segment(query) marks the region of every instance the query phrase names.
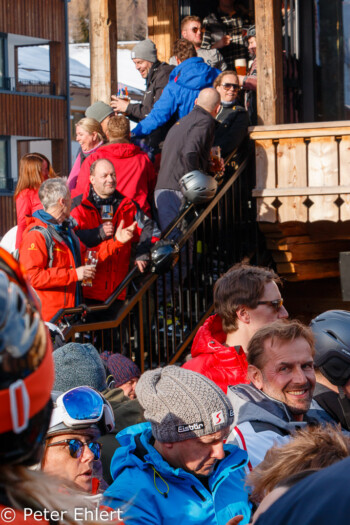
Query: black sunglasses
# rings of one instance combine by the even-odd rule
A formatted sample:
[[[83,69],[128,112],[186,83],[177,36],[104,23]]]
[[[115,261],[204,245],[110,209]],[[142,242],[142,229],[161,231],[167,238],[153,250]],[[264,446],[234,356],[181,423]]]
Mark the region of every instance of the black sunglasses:
[[[94,460],[100,459],[101,455],[102,444],[98,442],[88,442],[90,443],[83,442],[78,439],[67,439],[52,443],[48,444],[47,447],[50,447],[58,445],[64,445],[68,446],[70,455],[71,457],[76,459],[80,457],[82,453],[84,446],[87,446],[94,455]]]
[[[234,90],[239,90],[240,88],[241,87],[237,84],[229,83],[224,83],[220,85],[227,91],[231,88]]]
[[[264,304],[268,305],[272,307],[278,312],[283,305],[283,298],[269,301],[258,301],[258,305]]]

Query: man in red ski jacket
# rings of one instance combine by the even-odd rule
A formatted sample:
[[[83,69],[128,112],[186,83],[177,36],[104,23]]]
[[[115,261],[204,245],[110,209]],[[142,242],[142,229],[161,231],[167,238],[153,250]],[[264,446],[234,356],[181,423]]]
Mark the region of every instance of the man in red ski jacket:
[[[226,393],[229,385],[235,385],[241,383],[248,383],[246,350],[250,339],[259,328],[276,320],[288,317],[278,286],[280,280],[273,270],[259,267],[255,267],[243,264],[239,264],[234,266],[216,282],[214,289],[214,306],[217,313],[209,318],[198,331],[194,339],[191,351],[192,359],[185,363],[183,367],[200,373],[211,379]]]
[[[126,243],[116,252],[115,256],[97,264],[96,274],[91,287],[84,287],[84,297],[95,302],[104,302],[124,279],[128,272],[132,253],[132,244],[136,242],[136,263],[141,272],[146,268],[151,246],[160,237],[160,233],[154,222],[144,213],[136,202],[119,193],[116,188],[117,184],[115,169],[112,163],[105,159],[99,159],[94,162],[91,167],[90,183],[87,187],[84,194],[74,198],[71,214],[78,224],[76,231],[77,235],[83,243],[91,248],[97,246],[103,246],[114,234],[119,227],[131,229],[133,233],[132,242]],[[101,215],[102,206],[108,205],[112,207],[111,221],[103,223]],[[119,297],[120,301],[125,299],[126,290]]]
[[[110,117],[107,126],[107,135],[109,143],[101,147],[94,153],[89,156],[82,165],[78,178],[76,187],[72,193],[73,197],[80,195],[85,193],[90,181],[90,167],[96,160],[104,158],[110,160],[113,165],[118,176],[116,189],[124,196],[136,201],[144,212],[150,216],[151,214],[151,205],[156,179],[156,174],[152,163],[146,154],[137,146],[130,143],[130,124],[128,119],[124,116]]]

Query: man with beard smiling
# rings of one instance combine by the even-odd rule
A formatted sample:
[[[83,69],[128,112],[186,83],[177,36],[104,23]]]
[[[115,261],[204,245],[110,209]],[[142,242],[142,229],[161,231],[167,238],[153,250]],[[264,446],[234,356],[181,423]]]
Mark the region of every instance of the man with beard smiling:
[[[313,360],[315,351],[312,331],[298,321],[285,321],[279,320],[258,330],[249,342],[248,349],[248,374],[251,384],[228,387],[228,395],[234,409],[235,419],[227,442],[232,443],[247,451],[250,461],[249,468],[253,468],[263,460],[268,449],[277,443],[282,444],[289,440],[294,431],[310,423],[330,423],[331,419],[316,402],[311,403],[316,381]]]

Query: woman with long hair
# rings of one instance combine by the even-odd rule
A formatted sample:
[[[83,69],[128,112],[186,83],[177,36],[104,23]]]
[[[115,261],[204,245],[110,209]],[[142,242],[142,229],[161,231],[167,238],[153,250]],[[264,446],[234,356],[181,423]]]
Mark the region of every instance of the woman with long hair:
[[[85,159],[87,157],[94,152],[107,140],[100,124],[96,119],[86,117],[77,122],[76,127],[76,141],[81,145],[81,150],[77,156],[67,181],[69,189],[72,190],[76,187],[77,181],[81,166]]]
[[[14,196],[16,207],[17,222],[16,249],[18,249],[21,243],[23,233],[26,227],[26,217],[30,217],[36,211],[42,208],[38,193],[41,183],[49,178],[57,177],[49,161],[46,156],[40,153],[28,153],[21,158],[19,168],[19,176]]]

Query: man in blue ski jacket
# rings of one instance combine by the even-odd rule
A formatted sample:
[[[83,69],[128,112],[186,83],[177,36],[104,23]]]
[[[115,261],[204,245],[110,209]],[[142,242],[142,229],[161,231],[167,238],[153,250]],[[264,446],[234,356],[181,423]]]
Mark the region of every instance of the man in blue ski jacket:
[[[143,136],[148,135],[160,126],[168,122],[174,115],[178,120],[185,116],[193,109],[195,101],[200,91],[207,87],[212,87],[215,78],[220,74],[220,70],[213,68],[204,62],[202,58],[197,56],[196,51],[192,43],[184,39],[178,39],[174,45],[173,51],[177,61],[178,65],[170,74],[168,83],[165,87],[161,96],[154,105],[151,112],[133,129],[133,136]]]
[[[197,373],[174,366],[165,367],[145,372],[141,377],[136,388],[137,397],[145,411],[144,415],[147,422],[123,430],[117,437],[122,446],[114,453],[111,465],[111,472],[114,482],[105,493],[103,504],[112,508],[122,510],[122,518],[130,525],[142,524],[167,525],[171,523],[185,523],[189,525],[225,525],[233,516],[242,515],[241,525],[248,524],[251,512],[247,493],[244,488],[244,468],[248,462],[247,453],[234,446],[223,445],[233,419],[232,407],[227,397],[211,380]]]

